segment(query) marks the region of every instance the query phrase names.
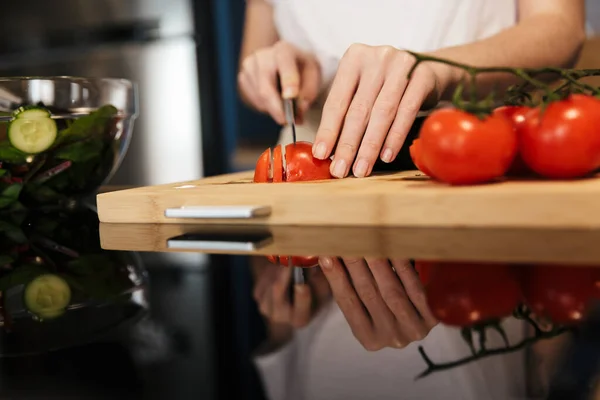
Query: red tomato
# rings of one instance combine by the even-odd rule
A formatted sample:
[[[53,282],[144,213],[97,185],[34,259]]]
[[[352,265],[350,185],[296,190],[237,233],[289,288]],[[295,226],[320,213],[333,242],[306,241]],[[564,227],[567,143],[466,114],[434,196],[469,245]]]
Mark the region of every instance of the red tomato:
[[[273,182],[283,182],[285,179],[285,175],[281,145],[279,145],[274,148],[273,153],[273,162],[272,166],[273,174]]]
[[[518,139],[520,135],[526,120],[526,116],[532,109],[531,107],[523,106],[502,106],[495,109],[493,113],[504,117],[511,121]],[[515,176],[521,176],[531,174],[531,171],[523,160],[518,149],[517,148],[517,153],[506,175]]]
[[[329,171],[331,160],[321,160],[317,159],[312,156],[312,144],[305,142],[297,142],[285,146],[285,163],[284,165],[281,145],[277,145],[272,152],[270,148],[264,151],[259,158],[256,165],[254,177],[254,182],[284,182],[307,181],[330,179],[332,177]]]
[[[523,266],[523,291],[526,303],[537,316],[549,318],[555,323],[568,325],[576,323],[585,318],[588,307],[593,299],[596,292],[595,284],[598,268],[591,267],[547,265]]]
[[[434,263],[433,267],[435,271],[427,285],[426,292],[428,304],[434,316],[441,322],[447,325],[465,327],[500,319],[510,315],[519,304],[522,298],[518,278],[514,269],[507,265],[495,264],[453,263]]]
[[[270,174],[271,160],[271,149],[269,148],[263,152],[260,156],[256,164],[254,175],[254,182],[264,183],[271,181]]]
[[[432,177],[431,173],[424,164],[422,160],[420,140],[419,138],[414,140],[409,148],[409,151],[413,162],[418,169],[425,174]]]
[[[415,261],[415,269],[423,286],[427,286],[431,279],[432,274],[435,267],[435,263],[426,261]]]
[[[481,120],[475,115],[456,109],[441,109],[432,113],[423,123],[419,136],[421,140],[420,144],[423,163],[438,180],[455,185],[485,183],[501,177],[507,172],[515,157],[517,150],[517,137],[511,123],[504,117],[497,115],[490,115]]]
[[[318,257],[312,256],[292,256],[292,265],[295,266],[308,268],[313,267],[318,265]],[[288,256],[275,256],[271,255],[266,257],[271,263],[275,264],[279,264],[284,266],[288,266],[289,258]]]
[[[563,100],[551,102],[543,112],[538,108],[531,111],[527,116],[520,139],[520,149],[523,159],[532,170],[542,176],[553,179],[571,179],[586,176],[600,167],[600,100],[587,95],[574,94]]]

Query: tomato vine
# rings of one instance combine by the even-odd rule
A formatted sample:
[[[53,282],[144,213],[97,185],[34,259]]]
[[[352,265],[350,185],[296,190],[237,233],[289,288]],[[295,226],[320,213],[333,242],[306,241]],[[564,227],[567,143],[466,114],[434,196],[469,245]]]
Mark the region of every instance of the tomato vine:
[[[423,378],[436,372],[452,369],[487,357],[515,352],[544,339],[553,338],[568,332],[574,332],[576,328],[571,326],[564,326],[556,325],[548,330],[542,330],[535,320],[531,316],[530,310],[526,306],[522,305],[514,311],[514,317],[525,321],[534,329],[534,334],[513,345],[510,344],[506,335],[499,322],[491,322],[486,324],[462,328],[461,335],[470,349],[471,355],[455,361],[437,364],[433,362],[426,353],[422,345],[417,349],[428,367],[415,378],[418,379]],[[501,336],[504,342],[504,346],[491,349],[486,348],[486,330],[490,328],[498,332]],[[476,349],[473,340],[473,332],[479,333],[479,349]]]
[[[496,104],[496,94],[494,90],[482,100],[477,100],[476,75],[483,73],[509,73],[519,78],[524,82],[508,87],[502,102],[507,105],[523,105],[532,106],[537,105],[527,91],[529,87],[543,91],[543,98],[539,104],[543,109],[549,102],[560,100],[572,93],[584,93],[589,94],[600,99],[600,88],[581,82],[584,77],[600,76],[600,69],[569,69],[554,67],[533,68],[493,67],[477,67],[451,60],[415,52],[407,51],[416,59],[408,74],[409,80],[416,69],[422,62],[436,62],[441,63],[464,70],[470,82],[464,81],[459,84],[455,90],[452,98],[452,102],[456,108],[476,115],[482,118],[487,115],[491,114]],[[555,75],[564,82],[559,87],[554,89],[548,84],[538,79],[539,75]],[[469,84],[469,93],[468,100],[463,100],[464,85]]]

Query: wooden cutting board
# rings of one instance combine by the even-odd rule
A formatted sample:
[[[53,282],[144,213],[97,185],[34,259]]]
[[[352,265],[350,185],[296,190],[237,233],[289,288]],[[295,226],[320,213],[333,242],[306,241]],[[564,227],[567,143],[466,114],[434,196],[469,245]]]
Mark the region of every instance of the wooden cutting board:
[[[413,227],[551,228],[563,229],[600,228],[600,177],[571,181],[539,181],[531,180],[509,181],[476,186],[452,187],[432,181],[416,171],[382,174],[363,179],[351,178],[311,182],[277,183],[252,183],[253,172],[249,171],[212,177],[194,181],[122,190],[98,194],[97,199],[99,218],[102,223],[166,223],[337,226]],[[213,214],[203,218],[187,218],[168,216],[177,214],[182,206],[185,212],[212,207]],[[248,211],[256,206],[259,212],[252,216],[215,217],[219,211],[232,206],[239,206],[232,211]]]
[[[385,228],[371,227],[292,227],[288,226],[165,224],[112,224],[100,223],[101,248],[108,250],[154,252],[194,252],[217,254],[320,256],[401,258],[452,261],[531,263],[541,263],[571,265],[600,265],[600,230],[510,229]]]

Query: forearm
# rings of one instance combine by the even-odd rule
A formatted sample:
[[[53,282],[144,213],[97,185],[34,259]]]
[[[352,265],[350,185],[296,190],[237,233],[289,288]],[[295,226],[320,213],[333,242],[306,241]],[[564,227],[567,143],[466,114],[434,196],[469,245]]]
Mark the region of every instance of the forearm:
[[[279,38],[274,23],[272,6],[264,0],[246,0],[245,20],[239,59],[240,66],[244,59],[261,48],[271,46],[277,42]]]
[[[435,56],[479,67],[503,66],[510,67],[535,68],[551,66],[556,67],[572,67],[577,61],[582,46],[585,40],[585,29],[583,21],[565,17],[559,14],[540,14],[527,18],[515,26],[486,39],[466,45],[442,49],[431,54]],[[485,94],[493,87],[497,89],[504,89],[520,81],[513,74],[478,74],[477,83],[479,94]],[[464,71],[457,69],[453,69],[449,75],[449,80],[442,95],[442,100],[448,100],[459,82],[464,78]]]

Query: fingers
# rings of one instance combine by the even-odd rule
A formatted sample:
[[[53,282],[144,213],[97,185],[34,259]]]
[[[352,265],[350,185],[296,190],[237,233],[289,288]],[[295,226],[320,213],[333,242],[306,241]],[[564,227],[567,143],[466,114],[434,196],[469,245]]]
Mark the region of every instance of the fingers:
[[[254,79],[250,77],[249,71],[244,70],[238,74],[238,84],[240,88],[242,94],[250,104],[254,106],[259,112],[265,112],[265,109],[261,100],[258,95],[258,91],[254,83]]]
[[[435,91],[436,81],[428,66],[419,66],[415,71],[402,97],[394,121],[391,126],[388,133],[380,155],[382,160],[389,163],[394,160],[400,151],[410,129],[415,120],[418,113],[426,99]]]
[[[299,118],[302,118],[310,106],[315,100],[319,93],[321,78],[321,72],[316,60],[304,60],[303,62],[301,74],[301,87],[297,104]]]
[[[425,337],[429,330],[424,325],[407,295],[400,279],[395,274],[392,267],[387,259],[367,259],[367,262],[380,290],[383,299],[395,317],[399,329],[408,342],[421,340]]]
[[[423,320],[428,330],[434,327],[438,322],[432,313],[428,306],[424,288],[416,272],[407,260],[392,260],[395,272],[401,281],[407,296],[418,312]]]
[[[314,100],[318,94],[320,81],[320,69],[317,61],[312,55],[302,52],[287,42],[281,41],[274,45],[257,51],[243,61],[238,78],[238,83],[243,98],[259,111],[266,112],[279,124],[285,124],[285,115],[281,98],[299,98],[299,118],[302,119],[302,114]]]
[[[319,263],[326,278],[331,288],[333,296],[346,319],[355,337],[362,343],[372,343],[372,336],[371,321],[366,312],[346,273],[345,268],[337,258],[331,257],[319,257]]]
[[[281,124],[285,124],[285,118],[282,101],[277,82],[278,76],[278,67],[276,62],[275,55],[271,49],[265,49],[257,52],[255,57],[256,67],[258,74],[256,85],[258,95],[263,106],[266,110],[277,123]]]
[[[292,46],[285,42],[278,42],[274,47],[275,61],[279,76],[281,87],[281,96],[286,99],[298,97],[300,88],[300,72],[298,67],[297,52]]]
[[[277,271],[277,269],[270,265],[268,265],[260,271],[256,279],[253,291],[253,297],[258,303],[265,296],[266,291],[270,289],[271,285]]]
[[[331,290],[328,282],[323,273],[321,269],[317,267],[312,269],[310,274],[308,278],[314,294],[317,305],[322,304],[330,298],[331,294]]]
[[[430,97],[437,102],[437,76],[431,67],[422,65],[416,69],[409,83],[407,75],[414,62],[414,56],[388,46],[378,46],[352,45],[341,60],[339,68],[324,106],[321,121],[313,147],[313,156],[319,159],[329,158],[335,146],[335,152],[330,172],[334,177],[343,178],[351,171],[356,177],[369,176],[378,157],[385,162],[391,162],[396,158],[416,117],[424,102]]]
[[[291,306],[287,297],[287,291],[291,281],[292,269],[281,266],[276,275],[271,287],[270,293],[272,297],[272,303],[271,320],[275,322],[285,323],[289,323],[290,319]]]
[[[346,53],[342,59],[328,95],[324,105],[320,124],[318,129],[313,147],[313,157],[320,159],[326,159],[330,156],[342,127],[345,116],[353,97],[359,81],[360,75],[360,63],[358,51],[353,45]],[[338,164],[338,168],[345,169],[344,165]]]
[[[353,167],[353,174],[358,177],[364,177],[370,175],[374,165],[380,155],[384,160],[384,152],[382,152],[382,147],[388,133],[397,113],[398,108],[408,81],[406,76],[408,72],[407,64],[398,56],[397,61],[392,64],[393,66],[388,73],[387,77],[372,107],[370,118]],[[391,161],[395,155],[385,151],[385,157]]]
[[[300,328],[306,326],[310,322],[311,314],[311,304],[312,300],[311,291],[309,286],[305,284],[298,284],[294,286],[294,301],[292,315],[292,325],[296,328]]]

